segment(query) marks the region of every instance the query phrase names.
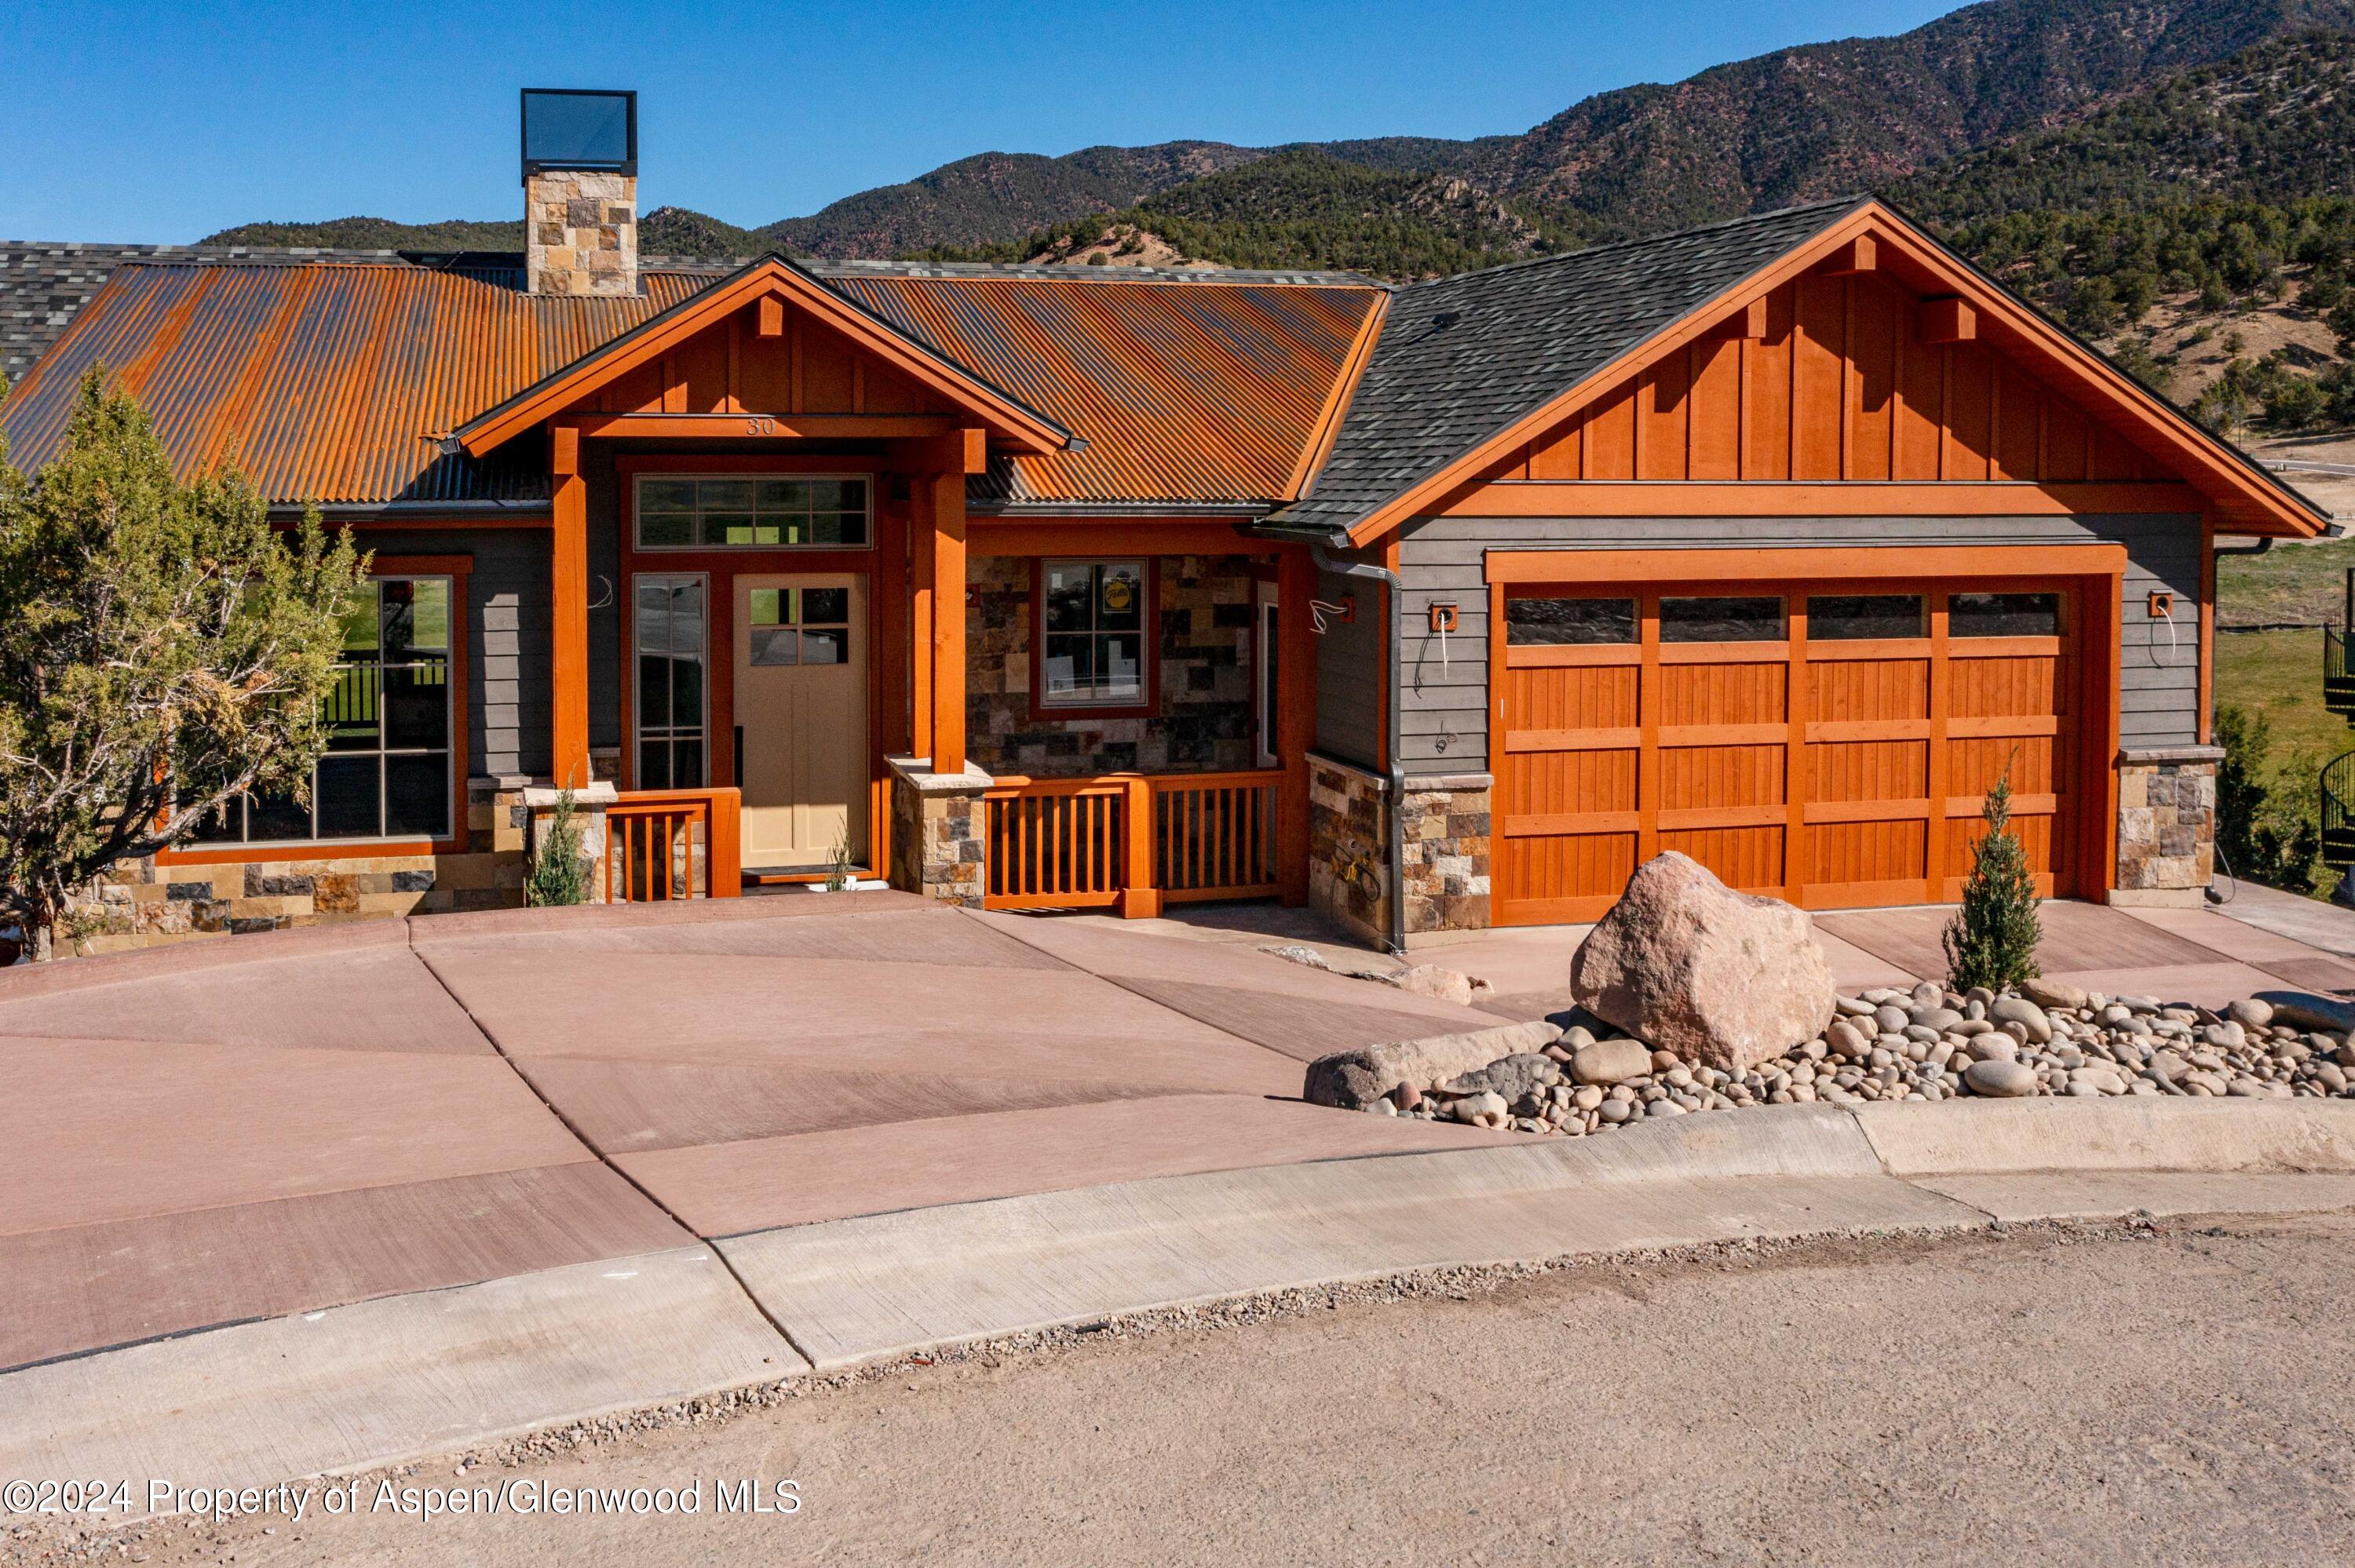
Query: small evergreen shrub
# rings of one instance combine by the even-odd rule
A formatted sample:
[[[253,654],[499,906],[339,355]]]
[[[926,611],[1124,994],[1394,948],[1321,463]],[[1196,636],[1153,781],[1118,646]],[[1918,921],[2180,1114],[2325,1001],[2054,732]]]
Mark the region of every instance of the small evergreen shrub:
[[[1964,885],[1961,906],[1943,934],[1950,969],[1949,985],[1960,991],[1981,986],[1999,991],[2041,973],[2034,957],[2041,937],[2033,878],[2022,843],[2009,826],[2010,790],[2008,768],[1987,793],[1982,815],[1987,828],[1975,849],[1973,867]]]
[[[547,830],[537,845],[526,889],[530,906],[574,906],[589,902],[587,864],[582,853],[582,835],[575,821],[575,796],[569,787],[559,790]]]

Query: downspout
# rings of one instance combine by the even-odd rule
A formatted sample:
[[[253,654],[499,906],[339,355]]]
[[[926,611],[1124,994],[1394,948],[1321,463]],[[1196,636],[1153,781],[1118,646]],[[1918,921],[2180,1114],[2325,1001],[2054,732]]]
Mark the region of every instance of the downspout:
[[[1401,711],[1402,648],[1400,629],[1401,619],[1400,575],[1383,567],[1335,557],[1322,540],[1310,541],[1310,556],[1319,570],[1336,576],[1370,580],[1383,584],[1387,626],[1384,641],[1387,686],[1388,828],[1389,916],[1385,944],[1392,955],[1403,958],[1406,951],[1403,899],[1403,793],[1405,778],[1400,756],[1402,727]]]

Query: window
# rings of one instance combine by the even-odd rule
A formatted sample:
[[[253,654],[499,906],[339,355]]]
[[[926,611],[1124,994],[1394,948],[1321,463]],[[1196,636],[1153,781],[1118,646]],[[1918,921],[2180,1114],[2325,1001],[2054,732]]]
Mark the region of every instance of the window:
[[[1510,599],[1506,605],[1508,645],[1634,644],[1637,640],[1636,601],[1631,598],[1612,599]]]
[[[860,476],[645,476],[636,479],[636,535],[638,548],[866,548],[869,544],[870,483]]]
[[[1281,681],[1280,676],[1281,620],[1276,586],[1263,581],[1254,583],[1254,658],[1256,666],[1257,712],[1255,717],[1254,760],[1259,768],[1272,768],[1279,765]]]
[[[1146,683],[1148,579],[1143,561],[1046,562],[1040,566],[1039,704],[1046,707],[1103,708],[1149,706]]]
[[[1665,643],[1777,641],[1785,640],[1784,602],[1779,597],[1709,597],[1705,598],[1664,598],[1660,602],[1660,641]]]
[[[1923,597],[1919,595],[1833,595],[1810,597],[1807,600],[1807,636],[1810,641],[1838,641],[1921,638],[1928,634]]]
[[[645,789],[701,788],[705,780],[706,755],[705,716],[706,587],[701,576],[640,576],[634,578],[634,634],[637,676],[634,719],[637,735],[635,787]]]
[[[842,587],[806,588],[750,588],[749,662],[754,666],[843,664],[848,656],[849,588]]]
[[[2005,593],[1955,593],[1949,597],[1949,637],[2058,636],[2060,631],[2060,595],[2052,592]]]
[[[452,736],[455,715],[452,658],[453,578],[387,577],[371,579],[346,623],[338,680],[322,705],[328,748],[314,768],[308,805],[292,794],[241,798],[195,833],[197,842],[224,843],[450,836],[453,794]]]

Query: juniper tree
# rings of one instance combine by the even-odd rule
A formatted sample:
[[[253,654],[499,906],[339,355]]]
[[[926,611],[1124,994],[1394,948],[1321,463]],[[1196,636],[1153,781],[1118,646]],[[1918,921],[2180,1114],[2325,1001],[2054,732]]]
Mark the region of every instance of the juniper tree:
[[[357,600],[367,567],[346,533],[329,542],[314,512],[287,535],[272,529],[263,499],[232,469],[177,481],[146,416],[93,369],[84,380],[58,455],[29,478],[0,453],[0,922],[15,919],[33,937],[51,926],[69,895],[119,860],[147,855],[179,840],[243,791],[287,792],[304,800],[326,738],[320,705],[336,683],[345,619]]]
[[[1944,946],[1950,968],[1949,984],[1958,991],[1981,986],[2000,991],[2041,973],[2035,954],[2041,937],[2034,883],[2023,845],[2009,826],[2009,767],[1985,796],[1982,814],[1986,828],[1974,851],[1973,865],[1963,888],[1961,905],[1944,932]]]
[[[536,906],[575,906],[589,902],[587,859],[583,856],[582,835],[576,821],[575,793],[568,787],[559,789],[547,829],[537,846],[526,888],[527,904]]]

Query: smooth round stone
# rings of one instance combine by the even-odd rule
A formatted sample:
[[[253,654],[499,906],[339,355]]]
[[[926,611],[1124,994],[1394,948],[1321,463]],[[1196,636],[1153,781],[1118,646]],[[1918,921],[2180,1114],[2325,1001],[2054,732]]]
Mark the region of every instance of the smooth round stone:
[[[1911,1016],[1903,1008],[1891,1004],[1883,1004],[1876,1009],[1873,1020],[1881,1034],[1900,1033],[1911,1021]]]
[[[1992,1097],[2025,1097],[2036,1095],[2038,1086],[2034,1072],[2028,1065],[2010,1058],[1995,1058],[1977,1061],[1964,1073],[1965,1081],[1974,1092]]]
[[[1673,1099],[1664,1098],[1654,1102],[1646,1107],[1646,1118],[1667,1118],[1686,1114],[1686,1108]]]
[[[1988,1016],[1999,1026],[2016,1022],[2025,1027],[2030,1040],[2041,1045],[2052,1038],[2053,1029],[2050,1018],[2037,1003],[2021,997],[2006,996],[1997,998],[1989,1007]]]
[[[1941,1033],[1964,1021],[1964,1013],[1940,1004],[1917,1009],[1913,1015],[1914,1024]]]
[[[1973,1061],[2016,1060],[2018,1043],[2008,1033],[1991,1033],[1973,1037],[1966,1047],[1966,1053]]]
[[[1613,1099],[1605,1101],[1598,1108],[1598,1113],[1604,1122],[1615,1125],[1626,1122],[1634,1114],[1635,1107],[1628,1101]]]

